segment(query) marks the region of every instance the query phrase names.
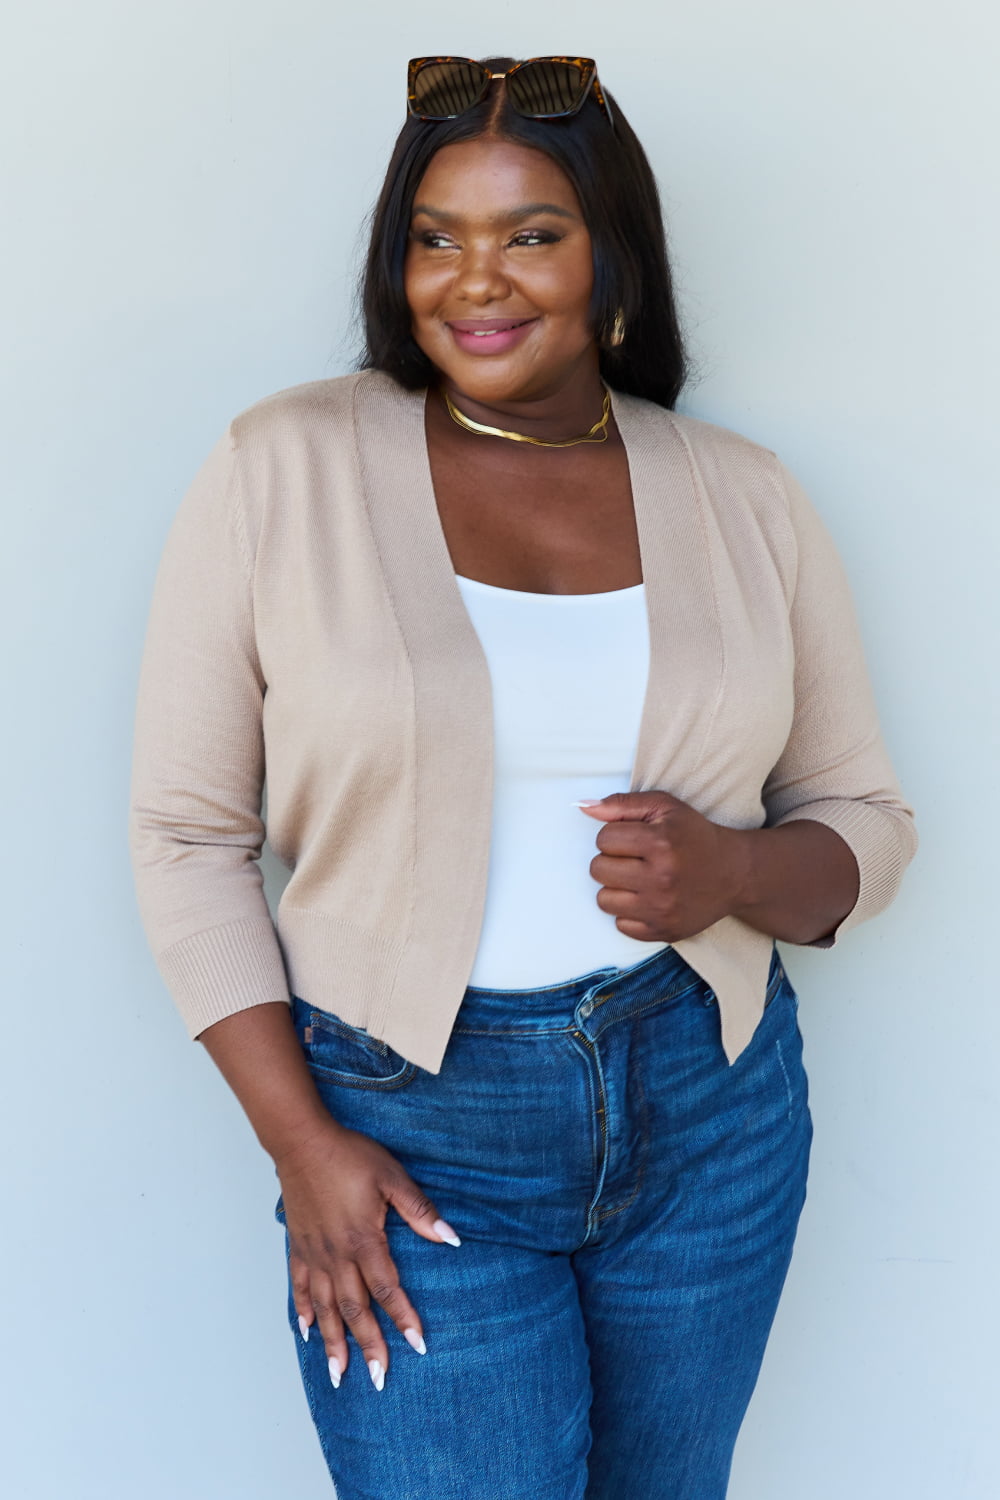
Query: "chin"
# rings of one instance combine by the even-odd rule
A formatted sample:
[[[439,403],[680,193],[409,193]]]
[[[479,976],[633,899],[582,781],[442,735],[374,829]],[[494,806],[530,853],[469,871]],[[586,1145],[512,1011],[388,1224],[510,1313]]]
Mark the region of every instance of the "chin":
[[[558,389],[566,378],[568,372],[563,365],[545,370],[533,363],[498,358],[494,359],[485,358],[459,362],[449,361],[448,367],[440,367],[443,375],[455,388],[473,400],[488,405],[539,399]]]
[[[472,400],[488,405],[530,399],[539,392],[533,389],[530,375],[501,371],[489,372],[478,369],[469,371],[463,369],[445,373],[454,388]]]

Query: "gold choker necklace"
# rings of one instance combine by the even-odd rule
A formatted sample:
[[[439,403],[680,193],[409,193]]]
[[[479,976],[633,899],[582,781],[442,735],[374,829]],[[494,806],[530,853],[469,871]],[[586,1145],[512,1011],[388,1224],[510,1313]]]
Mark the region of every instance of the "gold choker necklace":
[[[602,443],[607,441],[611,406],[610,392],[605,390],[602,416],[583,436],[561,440],[549,441],[479,423],[466,416],[455,407],[448,393],[445,389],[443,393],[448,412],[457,425],[475,434],[493,436],[528,444],[550,448],[562,448],[584,443]]]

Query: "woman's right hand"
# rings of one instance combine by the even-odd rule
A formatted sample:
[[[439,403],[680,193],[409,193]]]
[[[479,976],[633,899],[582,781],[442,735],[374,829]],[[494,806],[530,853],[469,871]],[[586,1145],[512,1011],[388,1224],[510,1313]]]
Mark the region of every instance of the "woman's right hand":
[[[436,1243],[461,1243],[426,1196],[388,1151],[369,1137],[339,1125],[322,1102],[299,1044],[288,1005],[268,1001],[234,1013],[206,1028],[199,1037],[243,1105],[264,1150],[272,1157],[280,1180],[290,1244],[293,1293],[303,1339],[317,1321],[325,1343],[333,1385],[338,1385],[349,1360],[345,1324],[360,1345],[376,1388],[381,1390],[388,1364],[388,1348],[369,1301],[374,1298],[418,1352],[424,1352],[422,1323],[399,1282],[384,1228],[388,1208],[392,1206],[417,1234]]]
[[[376,1389],[382,1390],[389,1359],[387,1343],[371,1307],[371,1298],[380,1305],[417,1353],[425,1353],[421,1321],[402,1286],[389,1250],[384,1224],[390,1205],[423,1239],[459,1245],[458,1237],[438,1215],[436,1208],[387,1150],[369,1137],[339,1125],[332,1119],[276,1158],[290,1245],[290,1274],[300,1331],[305,1340],[315,1322],[323,1338],[332,1382],[338,1387],[349,1358],[345,1324],[358,1343]]]

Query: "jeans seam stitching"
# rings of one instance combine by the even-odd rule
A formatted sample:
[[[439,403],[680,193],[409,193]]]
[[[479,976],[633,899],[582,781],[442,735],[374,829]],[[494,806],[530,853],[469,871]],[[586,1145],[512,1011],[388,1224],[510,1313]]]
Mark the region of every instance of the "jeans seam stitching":
[[[481,1028],[453,1027],[452,1034],[496,1036],[534,1036],[567,1034],[574,1029],[572,1025],[568,1026],[525,1028]]]
[[[321,1078],[337,1086],[364,1090],[389,1091],[400,1088],[410,1081],[416,1072],[416,1066],[409,1062],[401,1072],[386,1078],[367,1078],[341,1073],[308,1059],[307,1064],[310,1070]]]
[[[634,1020],[642,1016],[648,1011],[661,1004],[666,1004],[682,998],[692,990],[697,988],[704,982],[699,979],[694,983],[689,985],[679,992],[674,991],[662,996],[655,996],[647,1002],[634,1008],[630,1008],[622,1015],[612,1020],[606,1021],[595,1034],[595,1039],[611,1026],[617,1024],[623,1020]],[[600,1004],[607,1003],[602,1001],[595,1004],[595,1012]]]
[[[775,1044],[781,1069],[785,1082],[788,1104],[787,1119],[792,1121],[794,1104],[789,1074],[785,1062],[780,1039],[776,1038]]]
[[[592,1233],[600,1221],[600,1213],[597,1207],[606,1177],[608,1160],[607,1129],[607,1106],[603,1075],[594,1039],[588,1038],[575,1027],[570,1032],[571,1042],[584,1062],[586,1079],[591,1102],[590,1116],[592,1141],[596,1180],[593,1192],[585,1210],[586,1222],[584,1237],[577,1249],[583,1248],[590,1240]],[[595,1132],[596,1112],[592,1106],[604,1104],[605,1131],[598,1124]],[[583,1035],[583,1045],[575,1039]]]
[[[681,998],[692,989],[696,988],[704,982],[697,975],[694,980],[685,984],[682,989],[673,988],[666,991],[666,993],[657,995],[634,1011],[629,1011],[628,1015],[637,1015],[652,1005],[669,1002]],[[594,1007],[595,1011],[615,998],[613,995],[608,995],[595,1001]]]

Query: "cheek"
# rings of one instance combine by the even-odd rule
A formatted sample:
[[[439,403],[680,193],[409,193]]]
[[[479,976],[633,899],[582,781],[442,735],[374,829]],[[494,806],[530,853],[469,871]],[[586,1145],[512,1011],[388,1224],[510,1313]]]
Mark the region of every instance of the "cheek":
[[[588,322],[593,284],[593,266],[589,248],[548,266],[544,275],[544,286],[539,282],[539,298],[553,311],[573,322]]]
[[[415,322],[432,317],[440,305],[445,292],[448,279],[443,267],[438,266],[430,267],[409,256],[404,264],[403,284],[405,297]]]
[[[592,282],[577,282],[571,288],[562,280],[552,286],[550,296],[544,300],[549,313],[554,315],[567,334],[575,338],[583,331],[590,335]]]
[[[427,279],[425,270],[411,249],[407,253],[404,261],[403,284],[404,292],[407,302],[416,315],[419,309],[426,304],[427,296],[426,289]]]

